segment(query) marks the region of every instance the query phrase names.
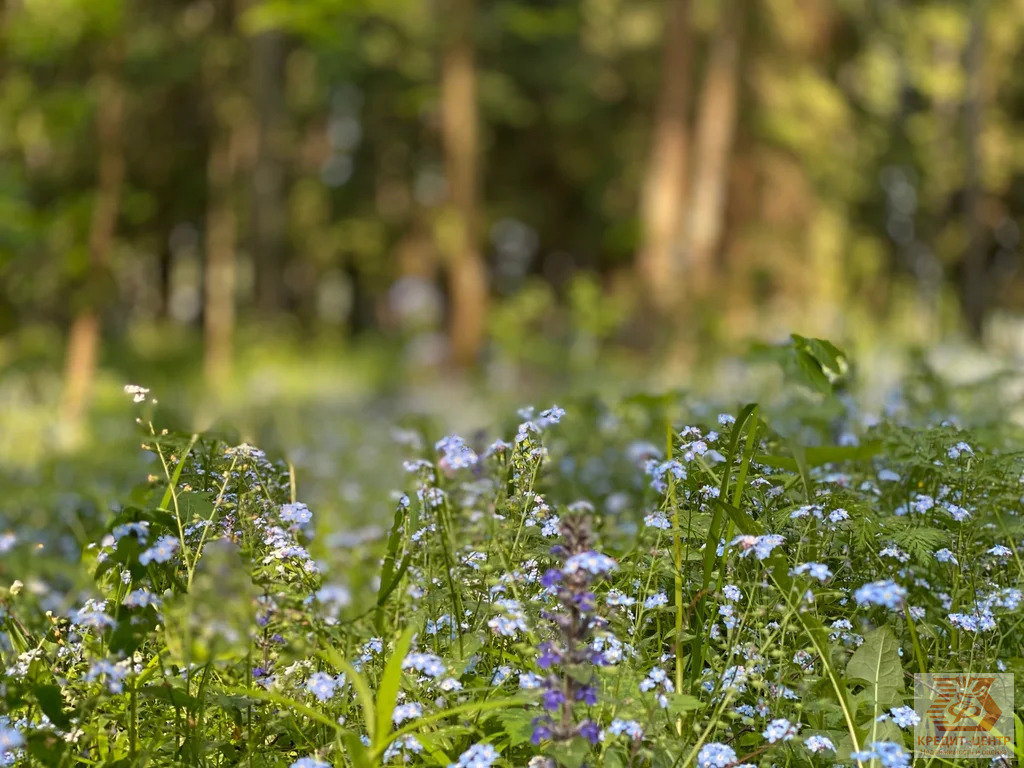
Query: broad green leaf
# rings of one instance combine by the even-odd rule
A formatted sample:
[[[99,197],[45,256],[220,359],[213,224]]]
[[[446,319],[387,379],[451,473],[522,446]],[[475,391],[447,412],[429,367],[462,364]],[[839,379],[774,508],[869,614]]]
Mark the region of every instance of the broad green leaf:
[[[32,689],[41,709],[54,725],[62,729],[67,729],[71,723],[64,707],[64,700],[59,686],[52,684],[44,685],[35,685]]]
[[[44,766],[59,766],[63,762],[66,743],[64,739],[49,731],[41,730],[31,732],[27,735],[26,742],[29,755]]]
[[[712,499],[714,505],[724,511],[729,517],[740,532],[745,535],[760,535],[764,532],[762,526],[741,509],[721,501],[720,499]]]
[[[886,626],[877,629],[866,635],[864,642],[851,657],[847,665],[846,678],[864,682],[867,686],[866,692],[872,708],[872,722],[887,708],[899,705],[901,701],[899,694],[904,690],[903,671],[899,651],[899,646],[891,629]]]

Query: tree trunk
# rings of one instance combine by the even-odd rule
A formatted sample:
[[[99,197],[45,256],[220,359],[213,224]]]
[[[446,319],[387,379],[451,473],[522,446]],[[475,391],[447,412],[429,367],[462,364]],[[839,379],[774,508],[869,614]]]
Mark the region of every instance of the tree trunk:
[[[460,366],[467,366],[475,360],[483,343],[488,297],[487,274],[478,243],[478,137],[475,60],[472,28],[475,15],[475,0],[449,0],[445,5],[448,33],[442,57],[441,86],[441,124],[446,176],[451,207],[447,248],[450,309],[449,314],[451,350],[454,362]]]
[[[698,111],[694,158],[694,178],[684,241],[688,264],[689,296],[698,300],[708,297],[717,269],[717,257],[721,246],[725,216],[730,158],[736,129],[739,85],[740,9],[729,4],[721,9],[718,27],[713,37]]]
[[[98,74],[97,82],[96,127],[98,156],[98,176],[89,234],[89,265],[82,302],[72,320],[66,352],[62,415],[65,424],[74,425],[81,420],[95,373],[100,338],[99,289],[104,280],[115,235],[125,168],[122,146],[124,95],[119,73],[120,53],[114,53],[109,64]]]
[[[231,373],[235,319],[236,253],[237,221],[234,205],[233,184],[235,167],[231,137],[231,128],[221,117],[215,123],[208,161],[208,195],[205,240],[204,296],[204,374],[208,385],[215,390],[222,388]]]
[[[204,375],[207,387],[215,393],[225,388],[231,376],[236,312],[236,257],[238,230],[237,188],[240,148],[244,143],[244,129],[255,127],[236,85],[242,70],[243,42],[237,35],[234,18],[247,7],[247,0],[236,0],[234,5],[226,4],[221,7],[223,14],[217,23],[222,31],[207,44],[203,65],[204,89],[209,102],[210,136],[207,163],[207,197],[206,201],[203,322],[204,326]]]
[[[689,0],[669,0],[669,17],[665,37],[660,92],[654,120],[652,141],[642,190],[639,215],[641,226],[641,244],[637,259],[640,278],[657,310],[667,312],[674,306],[679,294],[681,273],[678,246],[686,194],[688,141],[687,114],[691,60],[692,35]]]
[[[961,292],[963,309],[971,336],[981,341],[989,302],[988,278],[986,260],[986,231],[982,208],[982,185],[980,144],[982,128],[982,112],[983,66],[986,4],[983,0],[976,0],[973,6],[970,30],[965,59],[966,90],[964,109],[966,170],[964,202],[964,216],[969,239],[964,259]]]
[[[253,37],[251,67],[253,97],[258,125],[257,155],[252,175],[251,243],[255,272],[255,296],[257,306],[263,314],[270,315],[280,310],[283,304],[282,280],[286,226],[284,190],[285,174],[282,135],[282,117],[285,113],[283,73],[284,39],[280,31],[272,30]]]

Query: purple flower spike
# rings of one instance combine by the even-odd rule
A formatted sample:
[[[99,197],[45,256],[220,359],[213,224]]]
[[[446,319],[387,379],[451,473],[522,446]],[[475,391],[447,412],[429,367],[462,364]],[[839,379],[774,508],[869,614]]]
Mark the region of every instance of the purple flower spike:
[[[545,718],[536,718],[533,723],[533,732],[531,736],[531,743],[536,746],[543,740],[551,737],[551,731],[549,725],[549,721]]]
[[[540,646],[541,654],[537,661],[539,667],[543,669],[547,669],[554,665],[559,663],[560,659],[560,654],[553,647],[550,643],[545,643]]]
[[[584,702],[587,706],[592,706],[596,705],[598,700],[596,690],[594,686],[584,685],[576,692],[576,700]]]
[[[578,730],[579,735],[588,740],[591,744],[595,744],[599,741],[600,735],[600,731],[597,725],[594,721],[587,719],[580,724]]]
[[[565,700],[564,694],[558,690],[547,690],[542,697],[542,704],[545,710],[552,711],[556,711]]]
[[[541,582],[545,588],[549,588],[560,582],[562,577],[562,574],[559,569],[551,568],[546,571],[542,577]]]
[[[596,596],[591,592],[584,592],[574,596],[574,603],[579,611],[585,614],[592,613],[596,608]]]

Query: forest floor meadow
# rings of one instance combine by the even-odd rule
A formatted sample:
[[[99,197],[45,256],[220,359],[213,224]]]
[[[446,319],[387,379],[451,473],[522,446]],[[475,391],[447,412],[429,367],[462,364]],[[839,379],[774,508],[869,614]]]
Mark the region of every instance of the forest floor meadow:
[[[370,351],[327,365],[242,366],[237,387],[204,406],[173,362],[149,366],[146,380],[116,380],[125,371],[107,370],[98,382],[94,418],[71,436],[53,415],[51,380],[25,369],[0,381],[5,428],[0,444],[0,765],[483,766],[658,766],[714,768],[747,765],[910,765],[924,712],[915,702],[914,673],[1022,671],[1024,434],[1015,411],[1021,378],[1010,369],[955,384],[952,364],[909,364],[886,390],[869,391],[855,362],[827,342],[796,337],[756,359],[721,363],[717,386],[645,394],[628,378],[523,381],[503,370],[475,384],[458,385],[422,370],[417,388],[397,386],[394,363]],[[1021,756],[1024,725],[1011,707],[990,725],[996,735],[1018,735],[997,761]]]

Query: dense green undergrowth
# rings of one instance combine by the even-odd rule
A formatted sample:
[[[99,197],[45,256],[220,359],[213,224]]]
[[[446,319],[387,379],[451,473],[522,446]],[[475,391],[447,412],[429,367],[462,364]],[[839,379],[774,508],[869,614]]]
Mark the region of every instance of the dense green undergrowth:
[[[848,363],[831,345],[798,338],[781,354],[802,394],[788,411],[745,405],[720,411],[681,395],[572,403],[499,417],[493,435],[435,435],[428,423],[391,430],[388,440],[405,454],[402,488],[352,498],[351,526],[304,504],[294,465],[224,436],[167,430],[154,420],[148,392],[132,388],[145,458],[137,487],[56,545],[22,519],[0,538],[0,765],[374,766],[378,765],[577,766],[885,765],[909,765],[914,721],[912,673],[929,671],[1023,671],[1021,559],[1024,434],[1006,422],[964,431],[934,402],[905,402],[886,419],[867,419],[842,392]],[[357,483],[364,466],[339,461],[334,476]],[[135,454],[138,441],[106,449]],[[57,510],[38,510],[42,520],[62,520]]]

